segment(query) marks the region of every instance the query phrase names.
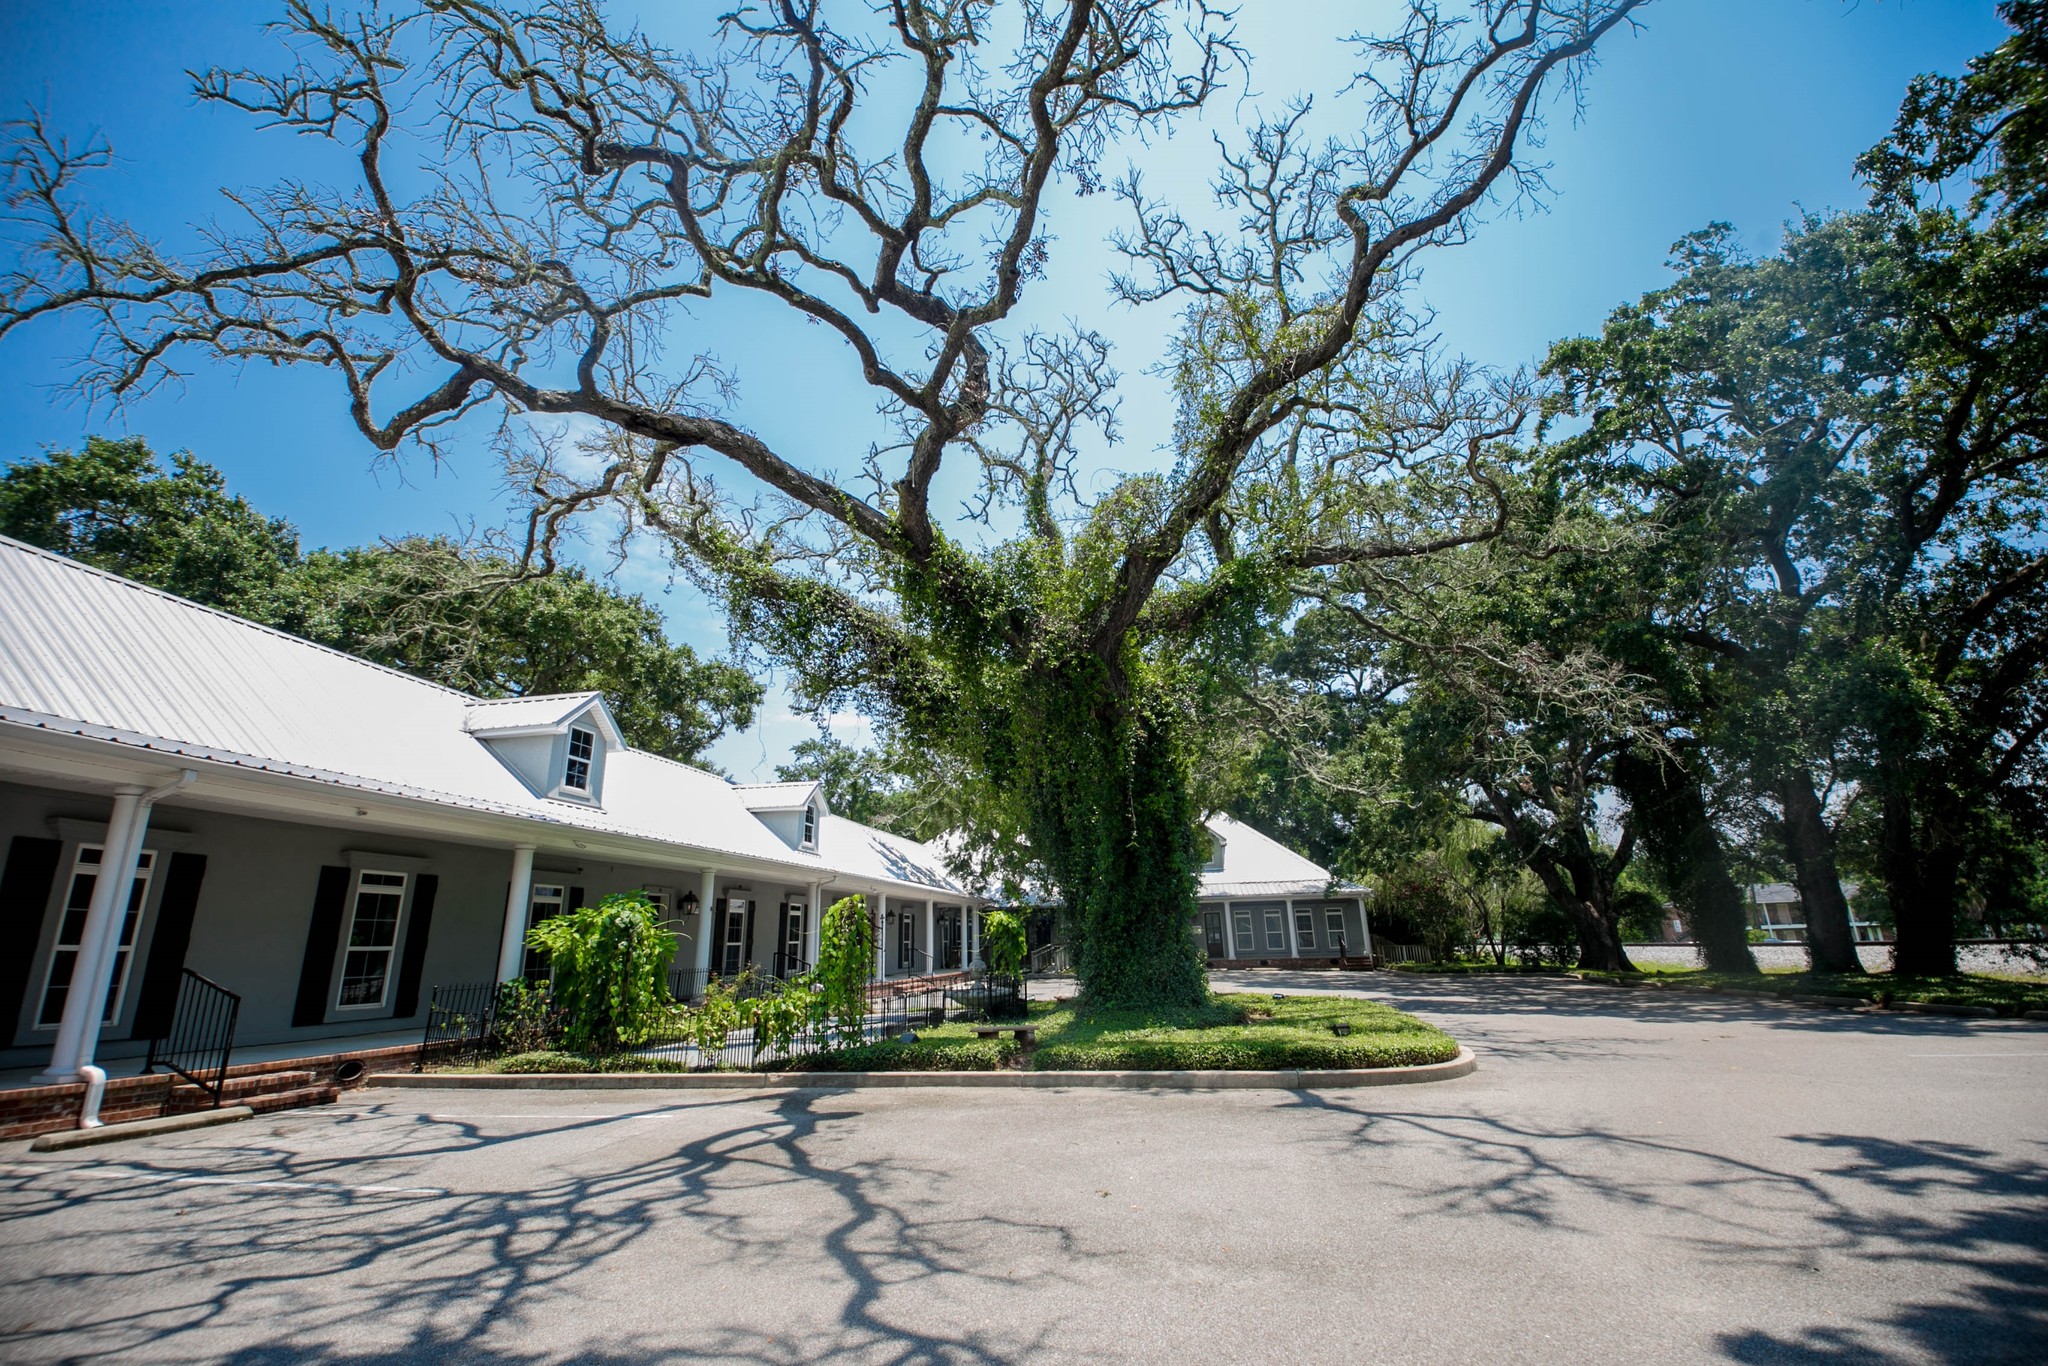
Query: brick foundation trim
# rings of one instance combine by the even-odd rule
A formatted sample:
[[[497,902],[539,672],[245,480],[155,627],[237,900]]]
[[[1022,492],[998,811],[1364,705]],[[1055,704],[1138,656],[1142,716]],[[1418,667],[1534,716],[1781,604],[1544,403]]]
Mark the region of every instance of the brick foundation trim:
[[[421,1047],[415,1044],[231,1065],[227,1073],[231,1079],[285,1072],[311,1072],[320,1084],[347,1088],[360,1087],[368,1074],[410,1068],[421,1058]],[[86,1088],[83,1083],[8,1088],[0,1091],[0,1141],[29,1138],[77,1127]],[[108,1123],[159,1117],[167,1111],[174,1079],[170,1074],[157,1074],[109,1079],[99,1116]],[[344,1083],[339,1073],[350,1062],[362,1064],[353,1079]]]

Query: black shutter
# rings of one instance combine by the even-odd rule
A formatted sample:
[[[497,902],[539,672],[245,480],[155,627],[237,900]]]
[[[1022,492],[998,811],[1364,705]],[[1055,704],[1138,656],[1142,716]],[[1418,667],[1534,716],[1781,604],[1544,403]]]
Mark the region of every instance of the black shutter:
[[[134,1039],[153,1039],[167,1036],[174,1015],[199,894],[207,863],[206,856],[179,852],[170,856],[131,1035]]]
[[[324,1023],[332,991],[334,966],[352,872],[344,866],[322,866],[319,876],[291,1026],[305,1027]]]
[[[11,840],[4,871],[0,871],[0,941],[12,945],[12,952],[0,955],[0,1039],[11,1042],[29,984],[29,978],[63,848],[61,840],[18,835]]]
[[[416,1013],[435,900],[438,888],[438,876],[431,874],[421,874],[416,879],[410,915],[402,951],[394,1018],[406,1018]]]
[[[753,964],[752,954],[754,950],[758,902],[751,899],[747,901],[747,910],[744,922],[744,937],[741,956],[742,970]]]
[[[580,887],[571,887],[568,891],[568,898],[563,907],[564,912],[574,911],[583,907],[584,889]]]

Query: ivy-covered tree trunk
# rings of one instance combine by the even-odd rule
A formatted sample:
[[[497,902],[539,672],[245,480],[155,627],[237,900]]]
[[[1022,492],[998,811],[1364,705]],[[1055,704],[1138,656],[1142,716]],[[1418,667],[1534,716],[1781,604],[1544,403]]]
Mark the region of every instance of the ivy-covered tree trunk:
[[[1680,762],[1667,756],[1630,754],[1616,761],[1615,779],[1637,816],[1643,840],[1685,912],[1707,970],[1751,975],[1759,971],[1748,944],[1742,895],[1733,878],[1698,781]]]
[[[1030,679],[1026,712],[1018,717],[1018,772],[1033,852],[1042,858],[1067,903],[1082,994],[1090,1004],[1115,1007],[1192,1006],[1206,999],[1205,965],[1191,929],[1197,912],[1198,870],[1203,857],[1180,734],[1165,708],[1134,699],[1106,678],[1066,675]]]
[[[1800,895],[1812,971],[1826,973],[1859,974],[1864,971],[1856,951],[1847,902],[1841,886],[1832,833],[1827,828],[1811,773],[1800,767],[1780,782],[1778,793],[1783,811],[1783,837],[1794,864],[1794,879]]]

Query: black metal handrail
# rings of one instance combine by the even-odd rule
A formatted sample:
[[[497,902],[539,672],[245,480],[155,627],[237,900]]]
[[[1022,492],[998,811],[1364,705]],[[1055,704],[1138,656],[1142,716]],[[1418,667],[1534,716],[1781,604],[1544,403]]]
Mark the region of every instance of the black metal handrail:
[[[773,955],[772,974],[775,978],[783,980],[803,975],[811,970],[812,964],[806,959],[798,955],[784,951],[778,951]]]
[[[213,1108],[220,1108],[242,997],[186,967],[182,972],[177,999],[169,1029],[162,1037],[151,1038],[144,1071],[153,1073],[160,1065],[199,1089],[211,1099]]]
[[[1042,945],[1027,955],[1024,970],[1027,975],[1064,972],[1068,970],[1065,964],[1068,946],[1060,943]]]

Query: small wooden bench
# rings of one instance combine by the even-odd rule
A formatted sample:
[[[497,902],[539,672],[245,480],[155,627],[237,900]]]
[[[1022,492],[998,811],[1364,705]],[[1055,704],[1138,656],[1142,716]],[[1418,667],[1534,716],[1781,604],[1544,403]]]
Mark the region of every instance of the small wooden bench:
[[[1035,1047],[1036,1039],[1036,1025],[980,1025],[973,1028],[976,1038],[989,1039],[998,1038],[1006,1033],[1013,1035],[1021,1046],[1027,1048]]]

